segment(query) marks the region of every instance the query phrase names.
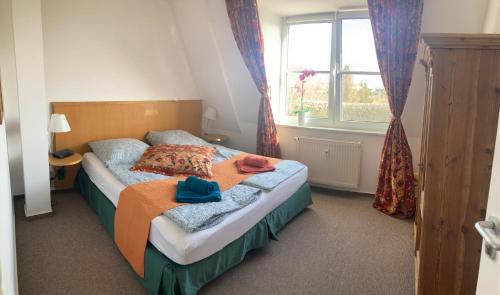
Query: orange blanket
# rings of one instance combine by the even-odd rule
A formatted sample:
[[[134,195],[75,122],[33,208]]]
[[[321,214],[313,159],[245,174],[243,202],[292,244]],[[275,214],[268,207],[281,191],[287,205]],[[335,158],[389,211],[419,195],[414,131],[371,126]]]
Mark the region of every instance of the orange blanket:
[[[115,215],[115,234],[114,238],[117,246],[139,276],[144,277],[144,256],[149,234],[150,226],[152,220],[167,210],[174,208],[184,204],[175,202],[176,189],[178,180],[184,179],[186,177],[173,177],[166,180],[159,180],[131,185],[126,188],[121,192]],[[242,154],[212,166],[212,171],[214,175],[210,180],[218,182],[221,192],[226,190],[240,183],[252,174],[239,174],[233,162],[248,155]],[[278,159],[268,158],[272,164],[278,163]]]

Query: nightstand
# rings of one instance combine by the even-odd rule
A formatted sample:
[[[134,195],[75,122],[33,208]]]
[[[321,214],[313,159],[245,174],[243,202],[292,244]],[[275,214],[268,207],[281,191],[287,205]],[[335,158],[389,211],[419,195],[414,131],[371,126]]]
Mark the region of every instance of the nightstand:
[[[209,142],[209,143],[218,144],[225,142],[227,140],[227,136],[219,134],[205,134],[204,137],[205,140]]]
[[[49,163],[51,167],[51,189],[55,189],[54,182],[56,178],[60,180],[64,179],[65,175],[65,167],[79,164],[82,160],[82,155],[78,153],[75,152],[74,154],[65,158],[60,159],[53,156],[49,154]]]

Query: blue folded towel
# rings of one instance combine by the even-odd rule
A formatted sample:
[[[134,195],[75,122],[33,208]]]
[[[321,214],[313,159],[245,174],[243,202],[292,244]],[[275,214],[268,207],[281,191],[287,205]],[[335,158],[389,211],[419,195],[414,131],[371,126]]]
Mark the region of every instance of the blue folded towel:
[[[177,188],[176,197],[176,201],[182,203],[198,203],[217,202],[221,201],[221,194],[219,186],[217,182],[209,182],[212,187],[211,192],[207,194],[201,194],[194,191],[190,189],[188,180],[184,181],[178,181]],[[199,179],[200,180],[206,182],[205,180]]]
[[[218,186],[216,182],[212,182],[193,176],[189,176],[185,181],[186,188],[189,190],[198,194],[204,195],[208,195],[212,193],[216,188],[216,186]]]

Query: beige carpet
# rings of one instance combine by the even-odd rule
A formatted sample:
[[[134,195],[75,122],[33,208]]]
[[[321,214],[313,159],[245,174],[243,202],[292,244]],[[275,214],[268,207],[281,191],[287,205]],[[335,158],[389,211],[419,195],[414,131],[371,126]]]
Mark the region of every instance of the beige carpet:
[[[313,197],[314,205],[295,218],[280,234],[280,241],[270,243],[266,248],[249,253],[243,263],[222,275],[201,290],[200,294],[333,294],[337,295],[378,294],[414,294],[414,268],[412,248],[412,222],[388,217],[371,208],[371,198],[355,194],[314,190]],[[94,213],[76,191],[56,194],[57,203],[55,216],[29,221],[24,220],[22,199],[16,199],[16,221],[19,287],[21,295],[38,294],[146,294],[145,290],[136,282],[132,270],[121,256]]]

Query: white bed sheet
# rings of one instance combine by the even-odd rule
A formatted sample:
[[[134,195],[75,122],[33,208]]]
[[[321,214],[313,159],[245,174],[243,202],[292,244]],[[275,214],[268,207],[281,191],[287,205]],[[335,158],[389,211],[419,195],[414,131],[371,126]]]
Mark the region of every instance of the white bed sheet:
[[[295,192],[300,188],[307,179],[307,167],[269,192],[263,192],[260,198],[255,202],[229,215],[219,224],[208,229],[192,233],[187,233],[164,215],[160,215],[153,220],[150,230],[149,240],[159,251],[178,264],[187,265],[201,260],[217,252],[233,241],[239,238],[264,217],[284,202]],[[89,152],[83,155],[82,165],[91,180],[100,190],[116,207],[120,193],[125,187],[105,166],[94,153]]]

